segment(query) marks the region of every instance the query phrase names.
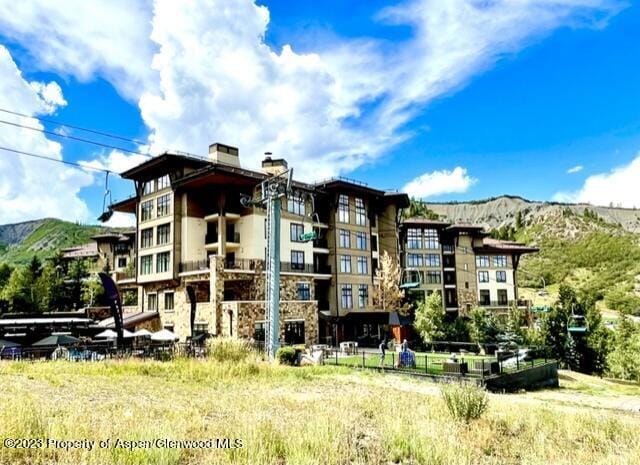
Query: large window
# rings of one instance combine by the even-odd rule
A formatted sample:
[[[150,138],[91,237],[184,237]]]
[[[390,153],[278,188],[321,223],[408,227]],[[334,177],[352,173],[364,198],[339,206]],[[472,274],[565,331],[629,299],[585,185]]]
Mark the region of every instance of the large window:
[[[266,328],[266,322],[264,321],[256,321],[254,324],[254,334],[253,336],[254,340],[263,342],[264,340],[265,342]]]
[[[351,273],[351,256],[347,255],[341,255],[340,258],[340,272],[343,273]]]
[[[150,311],[157,311],[158,309],[157,295],[158,294],[154,293],[152,294],[148,294],[147,297],[147,310]]]
[[[491,304],[490,299],[490,291],[488,290],[480,290],[480,300],[479,304],[483,306],[488,306]]]
[[[345,223],[349,223],[349,200],[348,196],[344,195],[339,195],[339,204],[338,208],[339,218],[339,222]]]
[[[504,268],[507,267],[507,257],[504,255],[493,256],[493,263],[494,267],[500,268]]]
[[[157,179],[157,190],[161,190],[169,187],[170,185],[170,180],[169,175],[165,175]]]
[[[479,271],[478,274],[478,279],[480,283],[488,283],[489,281],[489,272],[487,271]]]
[[[292,250],[291,253],[291,266],[292,270],[304,270],[304,253],[305,252],[301,251]]]
[[[305,233],[304,232],[304,228],[303,224],[295,223],[291,223],[290,228],[290,240],[293,242],[300,242],[300,236]]]
[[[422,249],[422,239],[421,230],[416,228],[409,228],[407,231],[407,247],[411,249]]]
[[[164,295],[164,310],[166,311],[170,311],[174,310],[174,293],[172,292],[165,292]]]
[[[489,257],[484,255],[478,255],[480,256],[476,256],[476,266],[479,268],[488,268],[489,266]]]
[[[147,195],[152,193],[154,190],[154,181],[143,182],[143,195]]]
[[[368,273],[368,264],[367,257],[362,256],[358,256],[357,259],[357,273],[363,275],[369,274]]]
[[[349,231],[344,229],[340,229],[339,232],[339,246],[342,248],[349,248],[351,247],[350,242],[350,233]]]
[[[367,307],[368,303],[368,285],[364,284],[360,284],[358,288],[358,304],[360,308],[364,308]]]
[[[350,284],[343,284],[341,287],[341,308],[353,308],[353,304],[352,285]]]
[[[170,214],[170,204],[171,194],[166,194],[157,198],[157,216],[159,217],[166,216]]]
[[[149,200],[141,203],[141,221],[145,221],[149,220],[153,218],[153,200]]]
[[[305,205],[303,199],[296,197],[292,197],[287,200],[287,208],[289,212],[298,215],[305,215]]]
[[[425,248],[430,249],[439,249],[440,247],[438,232],[436,229],[425,229],[424,232],[425,244]]]
[[[117,260],[117,268],[125,268],[127,265],[127,258],[125,257],[119,257]]]
[[[366,213],[363,199],[359,198],[355,198],[355,220],[356,224],[362,226],[366,225]]]
[[[145,256],[141,256],[140,261],[140,274],[143,275],[147,275],[153,273],[153,266],[152,257],[151,255],[147,255]]]
[[[170,253],[171,252],[165,252],[157,254],[156,267],[156,273],[169,272]]]
[[[285,343],[290,344],[304,344],[305,340],[305,324],[304,320],[285,320],[284,325],[284,335]]]
[[[407,266],[410,267],[422,267],[424,263],[423,260],[423,254],[409,253],[407,255]]]
[[[425,257],[425,266],[430,267],[440,267],[440,255],[438,254],[426,254]]]
[[[143,248],[153,247],[153,228],[148,228],[146,229],[141,230],[141,243],[140,247]]]
[[[496,281],[500,283],[506,283],[507,281],[506,271],[496,271]]]
[[[366,250],[367,248],[367,242],[366,233],[361,231],[360,232],[356,232],[356,249],[362,250]]]
[[[297,283],[297,294],[298,300],[302,300],[306,301],[311,299],[310,292],[310,284],[305,282],[299,282],[301,283]]]
[[[425,283],[428,284],[440,284],[441,282],[441,273],[438,271],[427,271],[425,274]]]
[[[166,223],[168,224],[159,225],[157,228],[157,239],[156,244],[159,245],[168,244],[170,241],[170,223]]]

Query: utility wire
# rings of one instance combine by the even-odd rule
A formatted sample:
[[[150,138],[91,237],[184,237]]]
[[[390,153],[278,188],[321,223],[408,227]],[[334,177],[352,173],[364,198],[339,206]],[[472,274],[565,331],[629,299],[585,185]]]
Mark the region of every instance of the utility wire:
[[[146,146],[146,142],[118,135],[111,133],[83,127],[61,122],[55,120],[38,117],[2,108],[0,108],[0,112],[2,112],[14,115],[37,120],[48,123],[66,127],[111,138]]]
[[[31,130],[39,132],[56,137],[66,138],[81,142],[103,147],[105,148],[109,148],[129,153],[136,154],[150,158],[153,157],[147,153],[129,150],[121,147],[106,144],[88,139],[76,137],[70,135],[60,134],[56,132],[31,126],[24,125],[17,123],[4,120],[0,120],[0,124],[6,124],[12,126]]]
[[[60,159],[55,158],[33,153],[10,148],[8,147],[0,146],[0,150],[31,157],[50,161],[64,164],[74,166],[79,168],[92,170],[106,173],[119,174],[104,168],[99,168],[91,166]]]

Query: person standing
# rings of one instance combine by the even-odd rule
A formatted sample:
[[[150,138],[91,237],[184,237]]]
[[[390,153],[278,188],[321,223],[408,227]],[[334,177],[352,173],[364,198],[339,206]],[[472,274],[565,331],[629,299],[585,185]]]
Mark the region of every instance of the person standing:
[[[384,366],[386,355],[387,342],[385,337],[385,339],[383,339],[379,346],[380,354],[380,368],[384,368]]]

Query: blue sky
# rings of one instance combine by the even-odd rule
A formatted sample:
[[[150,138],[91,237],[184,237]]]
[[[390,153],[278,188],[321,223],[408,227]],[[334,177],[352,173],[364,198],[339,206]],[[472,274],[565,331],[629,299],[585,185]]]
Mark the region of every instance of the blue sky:
[[[287,158],[304,180],[340,174],[365,181],[375,187],[404,190],[430,201],[478,199],[507,193],[540,200],[580,201],[606,205],[640,206],[640,190],[634,180],[640,176],[640,111],[639,61],[640,7],[612,0],[509,2],[453,1],[446,5],[431,0],[348,2],[336,0],[320,2],[199,0],[187,8],[172,2],[145,3],[99,2],[71,5],[23,2],[14,17],[0,19],[0,46],[6,48],[0,75],[0,107],[146,141],[144,147],[75,132],[71,134],[154,154],[172,148],[205,155],[208,144],[217,141],[239,146],[243,164],[254,169],[267,149]],[[101,211],[104,178],[98,173],[3,153],[0,165],[0,223],[49,216],[91,222]],[[143,158],[39,134],[16,140],[15,128],[1,127],[0,144],[118,172]],[[132,193],[128,182],[112,181],[114,200]],[[34,199],[49,192],[53,200],[41,204]],[[34,187],[34,179],[46,180],[44,186]],[[114,18],[127,17],[114,28]]]

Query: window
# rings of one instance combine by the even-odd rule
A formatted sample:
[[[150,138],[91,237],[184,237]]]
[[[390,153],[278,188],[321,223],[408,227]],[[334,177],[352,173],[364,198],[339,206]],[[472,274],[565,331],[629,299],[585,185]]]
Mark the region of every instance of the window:
[[[368,303],[368,285],[364,284],[360,284],[358,290],[358,303],[360,308],[364,308],[367,307]]]
[[[298,300],[302,300],[306,301],[311,299],[310,292],[310,287],[309,283],[303,282],[305,283],[301,282],[297,284],[297,292]]]
[[[157,254],[156,265],[156,272],[158,273],[169,272],[170,252],[164,252],[162,253]]]
[[[340,272],[343,273],[351,273],[351,256],[347,255],[341,255],[340,258]]]
[[[147,248],[153,246],[153,228],[146,228],[148,229],[143,229],[141,232],[141,248]]]
[[[350,233],[348,230],[340,229],[339,232],[339,246],[342,248],[350,248]]]
[[[468,247],[464,246],[462,248],[462,253],[466,255],[468,252]]]
[[[476,266],[479,268],[488,268],[489,266],[489,257],[487,256],[481,255],[476,257]]]
[[[376,252],[378,249],[378,239],[376,235],[372,235],[371,238],[371,248],[373,252]],[[366,249],[366,244],[365,247]]]
[[[366,233],[364,232],[356,232],[356,249],[362,250],[366,250],[367,248],[367,242]]]
[[[143,182],[143,195],[147,195],[152,193],[154,190],[154,181]]]
[[[141,221],[145,221],[149,220],[153,218],[153,200],[149,200],[141,203]]]
[[[428,284],[440,284],[441,282],[441,273],[438,271],[427,271],[425,274],[425,283]]]
[[[254,324],[254,334],[253,336],[254,340],[259,341],[263,341],[265,340],[266,332],[266,326],[265,328],[266,323],[263,321],[256,321]]]
[[[366,213],[363,199],[359,198],[355,198],[355,219],[356,224],[362,226],[366,225]]]
[[[157,237],[156,244],[159,245],[168,244],[170,241],[170,223],[166,223],[168,224],[159,225],[157,228]]]
[[[425,248],[430,249],[439,249],[440,247],[438,232],[436,229],[427,229],[424,231],[425,241]]]
[[[147,310],[150,311],[156,311],[158,310],[157,305],[157,294],[153,293],[155,294],[148,294],[147,297]]]
[[[174,310],[174,293],[172,292],[165,292],[164,295],[164,310],[166,311],[170,311]]]
[[[454,245],[450,244],[443,244],[443,252],[446,253],[453,253],[455,252],[455,248]]]
[[[412,228],[407,229],[407,247],[413,249],[422,249],[422,237],[420,229]]]
[[[204,322],[195,322],[194,325],[194,336],[196,336],[202,334],[208,334],[208,323]]]
[[[424,262],[423,261],[423,255],[421,254],[409,253],[407,255],[407,266],[410,267],[422,267]]]
[[[300,198],[296,197],[288,198],[287,204],[287,208],[289,212],[297,215],[305,215],[305,206],[304,201]]]
[[[140,274],[143,275],[147,275],[153,273],[153,268],[152,257],[151,255],[147,255],[145,256],[141,256],[140,261]]]
[[[127,258],[125,257],[119,257],[117,261],[117,267],[120,268],[126,268],[127,264]]]
[[[292,250],[291,253],[291,266],[292,270],[304,270],[304,253],[305,252],[301,251]]]
[[[504,255],[500,255],[498,256],[494,256],[493,259],[493,263],[494,267],[501,268],[507,267],[507,257]]]
[[[426,254],[425,257],[425,266],[430,267],[440,267],[440,255],[438,254]]]
[[[285,320],[284,325],[284,338],[286,344],[303,344],[305,341],[305,326],[303,320]]]
[[[342,308],[353,308],[352,284],[343,284],[341,287],[341,304]]]
[[[496,271],[496,281],[500,283],[506,283],[507,281],[506,271]]]
[[[490,305],[490,291],[488,290],[480,290],[480,305],[486,306]]]
[[[291,223],[290,228],[290,240],[293,242],[300,242],[300,236],[305,233],[304,232],[304,228],[303,224],[295,223]]]
[[[170,211],[170,204],[171,194],[166,194],[157,198],[157,216],[160,217],[169,215]]]
[[[479,271],[478,274],[478,279],[480,283],[488,283],[489,281],[489,272],[487,271]]]
[[[157,179],[157,189],[158,191],[169,187],[170,186],[170,182],[169,175],[165,175]]]
[[[339,205],[338,209],[339,217],[339,222],[345,223],[349,223],[349,200],[348,196],[344,195],[339,195]]]
[[[357,259],[357,273],[360,274],[364,275],[368,274],[368,264],[367,257],[362,256],[358,256]]]
[[[507,305],[508,303],[507,291],[506,289],[502,289],[497,291],[498,303],[500,305]]]
[[[468,271],[468,264],[466,263],[464,263],[463,267],[464,271]]]

